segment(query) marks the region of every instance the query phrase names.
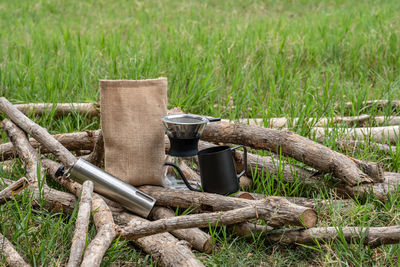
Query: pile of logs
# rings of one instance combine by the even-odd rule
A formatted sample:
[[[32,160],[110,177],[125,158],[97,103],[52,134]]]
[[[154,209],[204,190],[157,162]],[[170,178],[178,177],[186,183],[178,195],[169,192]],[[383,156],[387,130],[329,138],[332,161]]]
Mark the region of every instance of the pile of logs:
[[[9,137],[10,143],[0,144],[0,160],[6,162],[18,156],[24,165],[27,174],[16,182],[4,179],[8,186],[0,192],[0,202],[8,201],[25,189],[30,191],[34,198],[46,199],[45,207],[51,211],[55,210],[70,213],[79,205],[76,225],[67,266],[100,266],[103,256],[115,238],[132,241],[155,259],[161,266],[204,266],[196,257],[191,248],[208,254],[216,247],[210,235],[200,229],[212,226],[229,225],[235,234],[242,236],[260,232],[264,238],[273,242],[311,244],[316,241],[334,240],[338,235],[336,227],[316,227],[318,219],[314,207],[330,205],[324,201],[301,198],[267,197],[258,194],[242,192],[235,197],[152,186],[143,186],[139,188],[156,199],[156,205],[151,214],[151,219],[143,219],[131,213],[118,204],[94,192],[92,183],[88,181],[82,185],[66,177],[55,177],[60,164],[48,158],[38,156],[38,149],[42,154],[51,153],[67,168],[72,166],[79,156],[102,168],[104,151],[101,130],[51,135],[43,128],[28,118],[23,113],[33,113],[39,116],[50,108],[58,117],[77,111],[91,117],[99,116],[99,106],[95,104],[35,104],[13,105],[6,98],[0,98],[0,111],[7,117],[0,124]],[[250,182],[253,173],[271,172],[275,174],[279,171],[285,181],[293,182],[295,177],[314,187],[323,186],[322,174],[331,173],[337,181],[335,185],[336,192],[346,197],[357,197],[372,193],[380,200],[386,201],[389,193],[399,190],[400,174],[384,172],[380,164],[358,160],[332,150],[307,138],[286,130],[223,121],[207,125],[199,145],[202,149],[217,144],[241,144],[256,150],[266,150],[291,157],[308,165],[308,169],[288,164],[277,170],[274,156],[260,156],[249,152],[246,173]],[[342,227],[341,232],[346,240],[358,239],[371,246],[398,243],[400,239],[400,226],[385,227]],[[29,266],[4,235],[0,235],[0,253],[4,254],[9,266]],[[39,187],[38,180],[46,173],[71,193],[60,192],[46,185]],[[186,160],[180,160],[180,165],[188,178],[199,181],[199,175]],[[97,234],[85,248],[91,211]],[[177,216],[171,208],[191,208],[194,214]],[[235,157],[237,168],[243,168],[243,152],[237,150]],[[350,117],[333,119],[338,122],[355,122]],[[351,200],[338,200],[341,205],[351,205]],[[365,121],[371,117],[360,116],[356,120]],[[278,127],[287,127],[287,120]],[[319,120],[318,126],[322,126],[325,120]],[[166,137],[166,152],[170,148]],[[270,121],[271,127],[277,123]],[[289,228],[283,226],[298,226]]]

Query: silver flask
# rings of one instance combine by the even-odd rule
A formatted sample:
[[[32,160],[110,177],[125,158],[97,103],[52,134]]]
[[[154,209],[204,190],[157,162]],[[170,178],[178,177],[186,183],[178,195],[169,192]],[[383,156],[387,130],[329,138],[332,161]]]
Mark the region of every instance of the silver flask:
[[[94,191],[108,198],[117,202],[130,211],[145,218],[147,218],[155,204],[156,200],[152,197],[139,190],[133,186],[124,182],[101,169],[85,160],[80,157],[68,171],[69,177],[82,184],[86,180],[92,181],[94,185]]]

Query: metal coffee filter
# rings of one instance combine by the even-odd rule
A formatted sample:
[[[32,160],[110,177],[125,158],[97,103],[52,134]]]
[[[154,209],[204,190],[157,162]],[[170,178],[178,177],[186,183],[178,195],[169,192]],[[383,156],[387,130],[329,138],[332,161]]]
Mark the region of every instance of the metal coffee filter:
[[[169,115],[162,118],[163,125],[165,129],[166,133],[170,138],[185,139],[191,139],[200,137],[206,125],[210,121],[205,117],[196,115],[186,114],[176,114],[174,115]]]

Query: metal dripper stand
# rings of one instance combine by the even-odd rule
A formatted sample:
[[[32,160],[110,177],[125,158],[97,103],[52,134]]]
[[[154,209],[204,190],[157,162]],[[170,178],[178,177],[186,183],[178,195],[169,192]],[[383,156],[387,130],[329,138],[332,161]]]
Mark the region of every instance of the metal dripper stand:
[[[166,133],[170,142],[170,148],[168,154],[175,157],[192,157],[197,155],[198,151],[198,144],[204,129],[208,122],[213,122],[220,121],[220,118],[211,118],[203,116],[190,114],[173,114],[165,116],[161,119]],[[192,186],[186,179],[179,167],[175,164],[170,162],[166,162],[165,165],[174,167],[178,172],[186,186],[193,191],[201,191]]]

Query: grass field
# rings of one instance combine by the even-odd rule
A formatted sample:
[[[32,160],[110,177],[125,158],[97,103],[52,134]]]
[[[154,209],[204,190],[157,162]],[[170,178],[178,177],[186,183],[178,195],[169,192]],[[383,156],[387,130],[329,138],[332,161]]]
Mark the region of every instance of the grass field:
[[[235,119],[246,117],[294,117],[315,118],[339,115],[399,115],[400,111],[390,107],[380,110],[376,108],[364,109],[360,102],[369,99],[400,99],[400,2],[395,0],[379,1],[305,1],[179,1],[175,0],[159,1],[77,1],[21,1],[0,1],[0,93],[14,103],[35,102],[82,102],[99,101],[99,79],[142,79],[166,76],[169,83],[169,107],[180,106],[184,111]],[[196,254],[208,266],[271,266],[344,265],[354,266],[387,265],[399,266],[400,245],[383,246],[377,249],[367,248],[359,242],[350,243],[340,240],[308,246],[286,246],[266,241],[258,236],[250,238],[238,238],[222,227],[211,230],[218,248],[210,255]],[[34,266],[59,266],[67,262],[76,215],[48,213],[44,208],[32,209],[29,194],[20,200],[0,206],[0,230]],[[400,224],[400,194],[393,194],[387,203],[382,203],[371,196],[359,201],[353,209],[347,211],[332,207],[328,213],[320,213],[319,226],[386,226]],[[291,184],[283,182],[281,177],[268,174],[258,174],[253,191],[270,195],[302,196],[329,199],[330,190],[308,188],[301,183]],[[117,266],[125,264],[153,265],[153,259],[129,243],[115,242],[108,251],[102,266]],[[32,118],[53,133],[78,131],[100,128],[99,120],[73,115],[58,120],[50,113],[41,118]],[[383,154],[366,147],[346,154],[362,159],[382,162],[386,170],[398,172],[400,167],[400,155],[393,153]],[[0,176],[16,179],[25,174],[19,161],[12,172],[0,171]],[[310,138],[310,125],[300,122],[291,129]],[[338,151],[335,140],[340,135],[339,131],[323,142]],[[352,100],[354,108],[348,109],[343,104]],[[93,226],[90,230],[91,238],[96,234]],[[0,255],[0,265],[5,264],[4,257]],[[1,132],[3,142],[7,141],[6,134]],[[395,144],[399,151],[400,141]]]

